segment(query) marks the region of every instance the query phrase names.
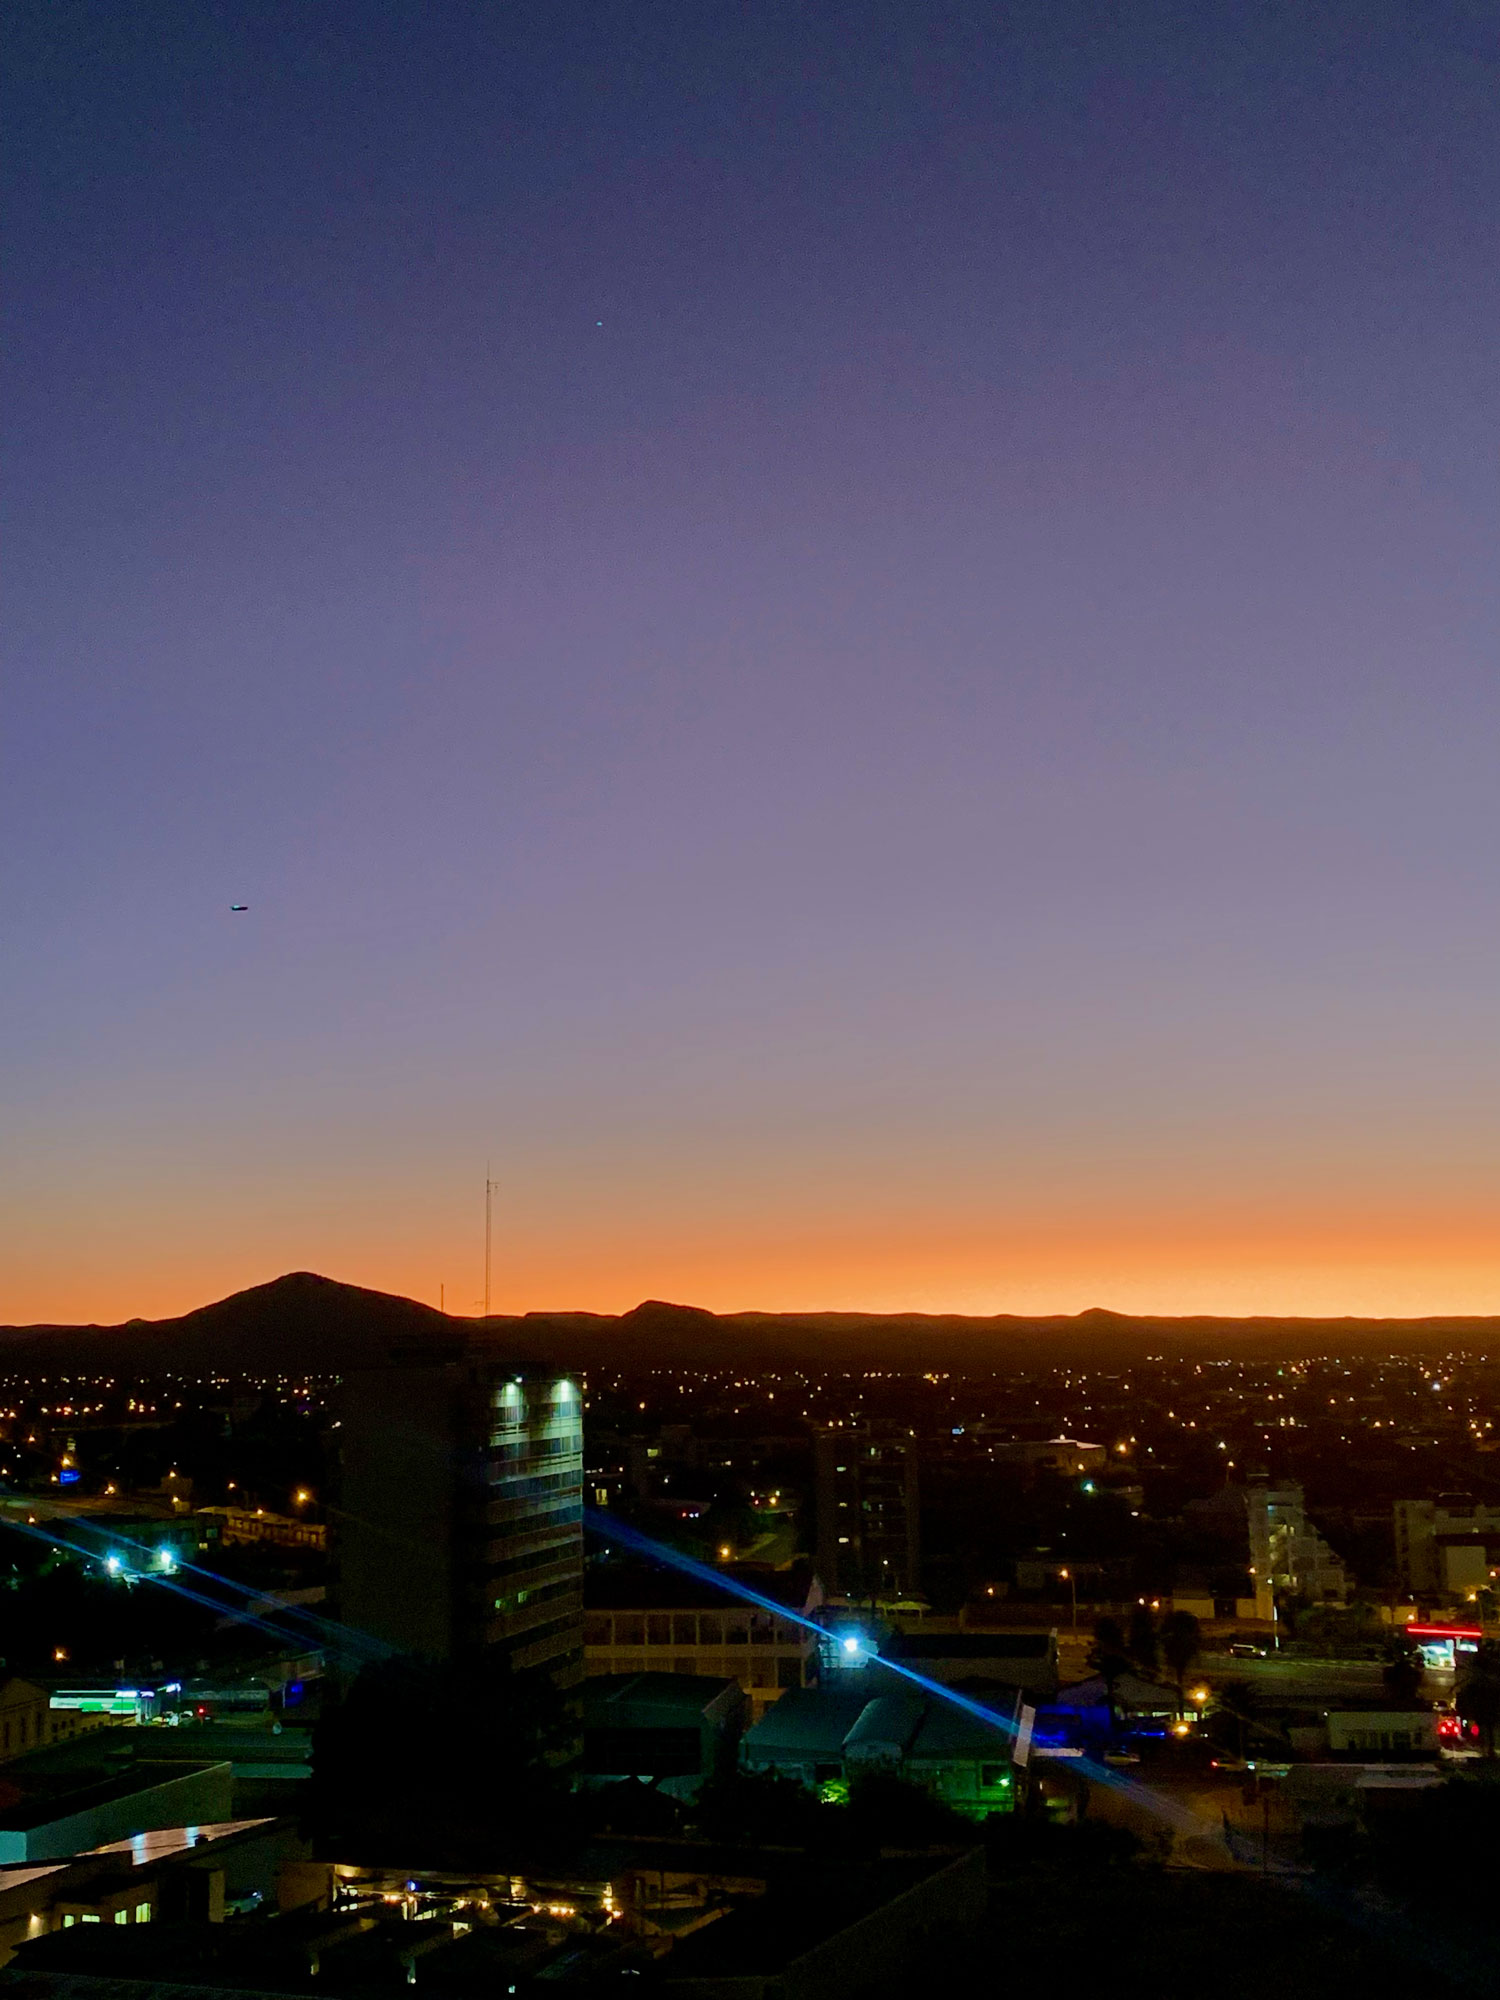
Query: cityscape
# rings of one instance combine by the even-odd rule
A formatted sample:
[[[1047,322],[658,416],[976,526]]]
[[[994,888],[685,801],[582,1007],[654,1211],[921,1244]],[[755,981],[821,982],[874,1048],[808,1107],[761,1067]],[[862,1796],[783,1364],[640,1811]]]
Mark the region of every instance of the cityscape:
[[[1099,1897],[1115,1914],[1098,1963],[1127,1966],[1178,1897],[1237,1937],[1274,1921],[1293,1981],[1334,1952],[1373,1982],[1421,1975],[1457,1990],[1490,1951],[1483,1905],[1452,1890],[1486,1853],[1500,1700],[1500,1470],[1493,1440],[1500,1371],[1481,1351],[1355,1351],[1206,1362],[1159,1353],[1101,1368],[1088,1357],[979,1372],[717,1367],[567,1368],[564,1331],[552,1366],[516,1359],[515,1321],[449,1321],[440,1341],[423,1306],[385,1299],[358,1364],[337,1375],[21,1373],[0,1393],[0,1499],[7,1678],[0,1692],[0,1939],[11,1984],[120,1980],[339,1995],[403,1980],[443,1992],[588,1990],[640,1979],[670,1991],[883,1992],[983,1963],[1003,1929],[1020,1964],[1055,1954],[1060,1899]],[[259,1315],[358,1309],[370,1295],[293,1281],[222,1303],[249,1344]],[[1371,1897],[1390,1936],[1376,1950],[1367,1935]]]
[[[1500,480],[1500,10],[1466,0],[81,0],[10,0],[0,66],[5,697],[0,705],[0,2000],[978,2000],[1042,1986],[1066,2000],[1468,2000],[1500,1980]]]

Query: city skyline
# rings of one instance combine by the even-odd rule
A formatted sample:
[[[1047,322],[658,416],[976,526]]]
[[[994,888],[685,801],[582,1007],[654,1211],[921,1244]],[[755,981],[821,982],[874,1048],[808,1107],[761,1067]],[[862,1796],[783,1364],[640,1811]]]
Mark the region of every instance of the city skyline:
[[[126,13],[23,4],[11,27],[6,512],[11,673],[0,758],[1,1323],[156,1317],[301,1268],[473,1312],[481,1294],[484,1161],[497,1178],[493,1307],[623,1309],[650,1295],[726,1309],[1434,1314],[1500,1312],[1496,613],[1493,328],[1500,319],[1493,27],[1464,5],[1333,4],[1310,14],[1065,6],[802,9],[563,4]]]

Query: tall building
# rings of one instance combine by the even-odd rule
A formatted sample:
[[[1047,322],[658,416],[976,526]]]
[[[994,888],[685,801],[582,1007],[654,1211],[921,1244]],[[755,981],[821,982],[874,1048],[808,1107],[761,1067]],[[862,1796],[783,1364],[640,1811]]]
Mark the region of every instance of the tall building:
[[[1287,1591],[1317,1604],[1340,1606],[1348,1602],[1350,1587],[1348,1573],[1341,1559],[1306,1517],[1302,1485],[1294,1483],[1275,1488],[1254,1481],[1245,1489],[1253,1573],[1258,1583],[1267,1579],[1274,1591]]]
[[[1441,1595],[1456,1603],[1477,1599],[1478,1592],[1492,1587],[1500,1562],[1500,1507],[1480,1505],[1468,1494],[1440,1494],[1436,1500],[1397,1501],[1394,1507],[1397,1568],[1403,1586],[1410,1592]]]
[[[861,1426],[832,1428],[818,1433],[815,1444],[818,1574],[830,1597],[885,1604],[914,1597],[919,1591],[919,1484],[915,1441],[906,1433]]]
[[[1299,1597],[1312,1604],[1340,1606],[1348,1602],[1351,1584],[1345,1564],[1306,1516],[1303,1487],[1295,1482],[1273,1487],[1265,1477],[1253,1476],[1245,1485],[1229,1485],[1207,1499],[1189,1502],[1184,1512],[1199,1527],[1211,1527],[1244,1562],[1253,1594],[1254,1610],[1236,1614],[1271,1619],[1278,1593]]]
[[[445,1661],[503,1660],[515,1669],[543,1668],[565,1689],[582,1680],[582,1398],[576,1380],[519,1368],[476,1347],[448,1359],[397,1360],[351,1373],[344,1378],[340,1426],[340,1493],[334,1556],[339,1617],[397,1649]]]

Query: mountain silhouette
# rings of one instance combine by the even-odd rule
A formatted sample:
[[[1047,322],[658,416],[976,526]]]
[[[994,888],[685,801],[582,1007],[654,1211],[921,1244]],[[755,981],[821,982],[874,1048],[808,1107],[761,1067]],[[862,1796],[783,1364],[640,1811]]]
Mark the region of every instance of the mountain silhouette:
[[[1067,1363],[1115,1364],[1150,1355],[1278,1359],[1290,1355],[1465,1349],[1480,1354],[1500,1344],[1500,1319],[1473,1316],[1399,1320],[1132,1316],[1097,1307],[1076,1315],[1028,1317],[835,1312],[714,1314],[702,1308],[653,1299],[618,1315],[573,1311],[461,1319],[410,1299],[296,1271],[169,1319],[112,1325],[0,1327],[0,1372],[78,1368],[130,1373],[337,1374],[398,1355],[452,1355],[473,1340],[501,1349],[522,1366],[631,1371],[651,1367],[778,1369],[798,1367],[910,1371],[935,1368],[974,1373]]]

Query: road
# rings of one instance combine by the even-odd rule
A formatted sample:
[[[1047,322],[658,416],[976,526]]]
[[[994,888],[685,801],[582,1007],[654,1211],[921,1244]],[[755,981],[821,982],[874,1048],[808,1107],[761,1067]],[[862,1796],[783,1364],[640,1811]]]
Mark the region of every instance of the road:
[[[1311,1659],[1276,1653],[1263,1658],[1244,1658],[1218,1653],[1204,1655],[1195,1671],[1208,1685],[1218,1687],[1230,1681],[1242,1681],[1254,1689],[1257,1697],[1269,1702],[1292,1700],[1303,1701],[1313,1706],[1332,1703],[1344,1697],[1379,1695],[1383,1689],[1380,1661]]]

